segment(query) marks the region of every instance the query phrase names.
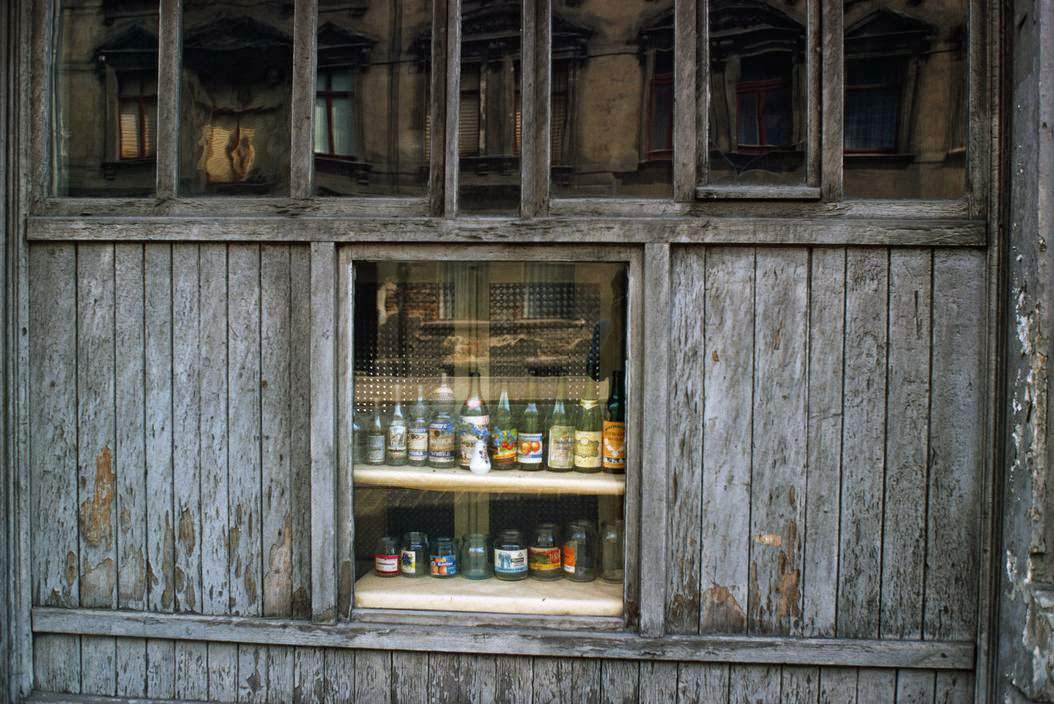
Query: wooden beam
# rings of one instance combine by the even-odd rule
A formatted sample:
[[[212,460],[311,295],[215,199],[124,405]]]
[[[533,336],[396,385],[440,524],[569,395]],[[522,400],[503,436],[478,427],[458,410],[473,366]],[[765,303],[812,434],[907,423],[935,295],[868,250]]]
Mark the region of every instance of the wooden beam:
[[[461,46],[461,0],[441,0],[447,6],[446,23],[446,58],[445,125],[444,154],[443,214],[447,217],[456,217],[458,210],[459,155],[460,68]]]
[[[821,18],[822,34],[825,39],[822,43],[822,76],[821,109],[822,113],[820,177],[823,199],[827,201],[840,201],[844,193],[843,174],[844,52],[843,27],[844,23],[844,8],[841,2],[827,1],[822,3]]]
[[[522,65],[522,108],[521,191],[520,213],[522,218],[532,218],[547,215],[550,195],[551,65],[551,0],[523,0]]]
[[[581,631],[535,631],[518,633],[500,628],[450,626],[442,629],[424,629],[415,625],[393,625],[380,629],[377,624],[317,624],[295,620],[50,608],[33,609],[33,629],[38,633],[161,638],[294,646],[523,655],[740,663],[957,670],[973,668],[974,643],[970,642],[728,636],[671,636],[651,638],[629,633],[585,633]]]
[[[431,68],[429,92],[429,106],[431,125],[429,164],[429,190],[427,214],[438,217],[442,215],[445,202],[446,165],[447,75],[448,28],[447,19],[450,4],[449,0],[432,0],[432,21]]]
[[[694,199],[697,182],[697,122],[700,115],[697,110],[697,76],[699,64],[697,60],[698,41],[697,34],[697,0],[675,0],[674,30],[675,38],[674,92],[686,99],[675,99],[673,121],[673,195],[676,202],[688,202]],[[704,82],[708,77],[708,72],[702,72]]]
[[[156,184],[156,194],[159,201],[174,198],[178,195],[180,144],[181,63],[183,0],[160,0],[158,64]]]
[[[317,53],[317,0],[297,0],[294,9],[294,34],[291,105],[290,195],[294,198],[309,198],[313,191],[314,159],[314,120]]]

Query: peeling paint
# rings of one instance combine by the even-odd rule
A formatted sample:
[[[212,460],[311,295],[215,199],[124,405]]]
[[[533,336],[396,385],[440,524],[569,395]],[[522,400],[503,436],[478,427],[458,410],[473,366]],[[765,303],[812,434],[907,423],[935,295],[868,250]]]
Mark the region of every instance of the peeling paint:
[[[114,500],[115,476],[112,465],[112,453],[109,447],[103,447],[96,458],[96,468],[93,494],[81,504],[80,519],[82,537],[86,543],[92,546],[103,546],[108,549],[113,547],[112,516]]]
[[[777,533],[771,533],[767,534],[759,534],[754,537],[755,542],[759,544],[775,547],[780,547],[782,544],[782,536]]]

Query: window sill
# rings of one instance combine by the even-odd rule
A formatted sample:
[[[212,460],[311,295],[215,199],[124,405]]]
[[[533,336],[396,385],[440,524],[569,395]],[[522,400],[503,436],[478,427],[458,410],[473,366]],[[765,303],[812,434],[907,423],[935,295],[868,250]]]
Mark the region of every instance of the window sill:
[[[900,166],[912,163],[918,156],[913,153],[844,153],[844,163],[847,168],[856,167],[866,168],[881,165]]]
[[[478,475],[464,469],[456,468],[442,469],[408,466],[359,465],[353,469],[353,479],[356,486],[374,486],[437,491],[595,495],[619,496],[625,494],[625,476],[606,473],[590,474],[571,472],[504,470],[493,469],[487,474]]]
[[[703,200],[718,200],[722,199],[737,200],[819,200],[821,196],[821,191],[819,187],[809,186],[795,186],[775,184],[768,186],[713,185],[698,186],[696,190],[696,198]]]

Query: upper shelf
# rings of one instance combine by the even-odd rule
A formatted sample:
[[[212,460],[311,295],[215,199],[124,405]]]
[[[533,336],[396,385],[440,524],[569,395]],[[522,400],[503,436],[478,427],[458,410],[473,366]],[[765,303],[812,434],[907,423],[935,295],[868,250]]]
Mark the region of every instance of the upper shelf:
[[[465,469],[457,468],[438,469],[429,467],[369,465],[357,465],[353,471],[354,483],[359,486],[375,486],[437,491],[454,491],[500,493],[522,493],[593,495],[623,495],[625,491],[625,476],[605,473],[588,474],[573,472],[529,471],[492,469],[488,474],[476,475]]]

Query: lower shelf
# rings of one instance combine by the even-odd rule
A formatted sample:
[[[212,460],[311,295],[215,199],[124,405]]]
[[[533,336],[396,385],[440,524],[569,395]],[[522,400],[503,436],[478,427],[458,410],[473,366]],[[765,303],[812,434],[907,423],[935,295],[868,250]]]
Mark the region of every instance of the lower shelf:
[[[434,610],[466,612],[512,613],[538,615],[622,617],[623,611],[623,585],[600,580],[584,583],[563,579],[547,582],[531,579],[509,582],[492,578],[485,580],[471,580],[460,577],[441,579],[430,577],[380,577],[371,572],[357,581],[355,587],[355,607],[418,610]]]

